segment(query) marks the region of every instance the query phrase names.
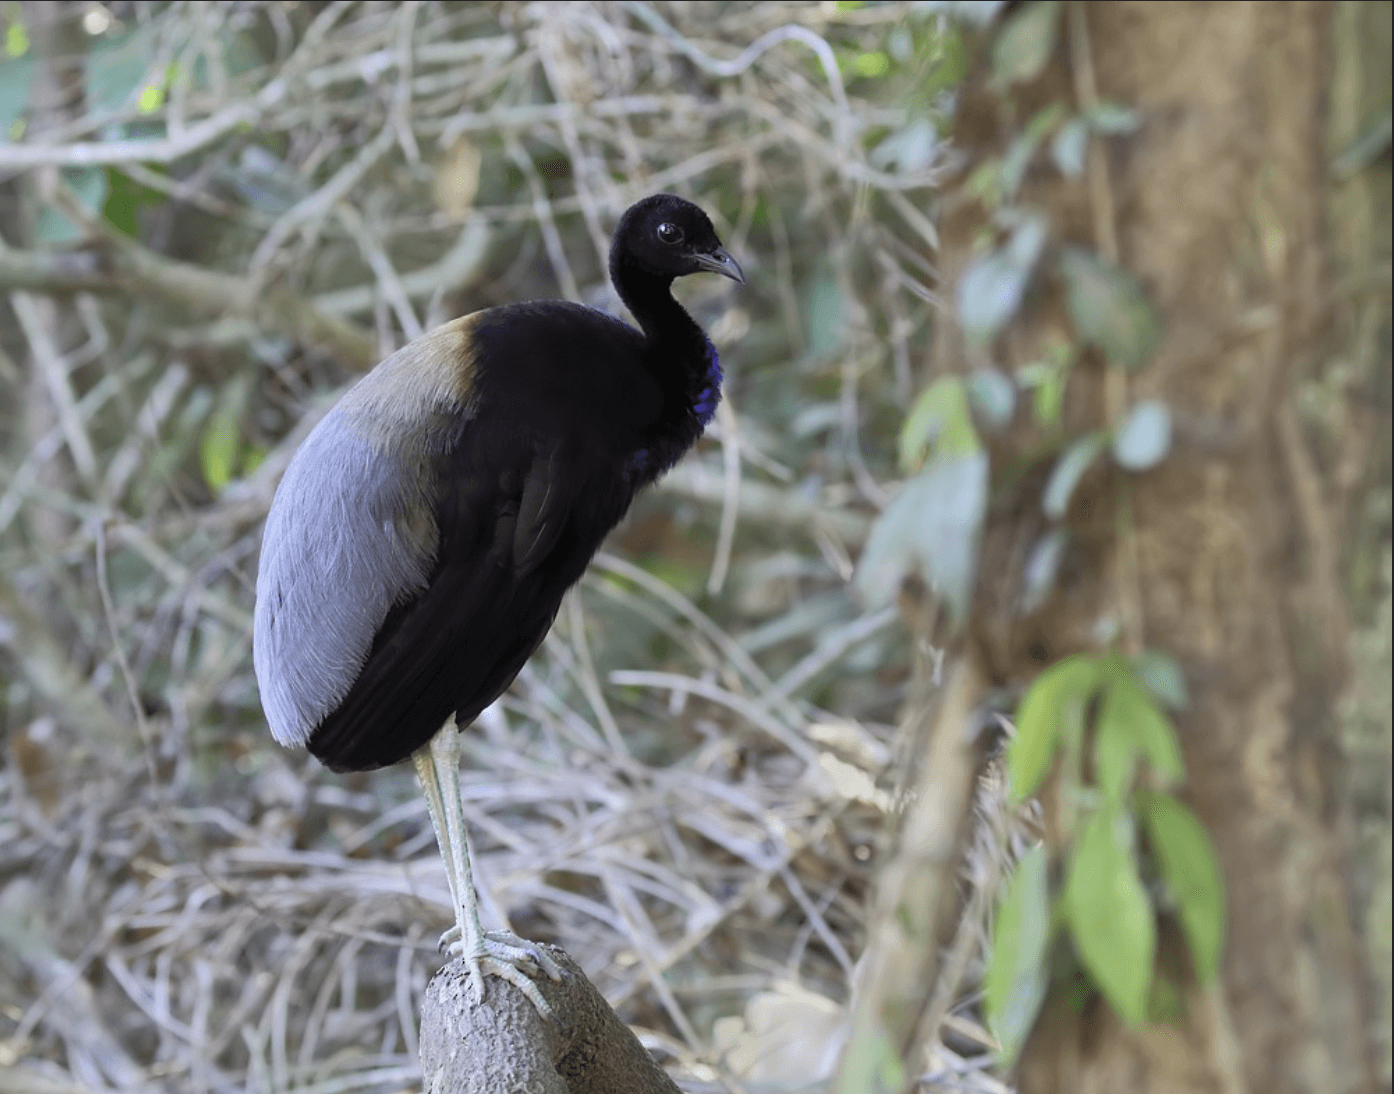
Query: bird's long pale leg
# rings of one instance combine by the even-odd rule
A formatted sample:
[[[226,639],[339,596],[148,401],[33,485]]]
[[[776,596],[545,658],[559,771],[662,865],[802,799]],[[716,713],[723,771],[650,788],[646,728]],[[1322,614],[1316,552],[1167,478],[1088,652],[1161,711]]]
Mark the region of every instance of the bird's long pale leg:
[[[483,935],[474,895],[468,838],[463,822],[459,785],[460,735],[452,719],[432,738],[427,747],[419,750],[412,757],[426,800],[445,868],[461,944],[467,952],[474,952]]]
[[[496,975],[519,988],[544,1018],[552,1019],[552,1012],[533,980],[540,970],[554,980],[561,978],[560,966],[541,948],[506,932],[483,932],[472,877],[469,843],[464,821],[459,779],[460,733],[452,717],[426,746],[414,752],[412,759],[427,802],[428,810],[443,858],[457,926],[446,932],[441,941],[452,955],[462,956],[468,965],[477,1002],[484,997],[483,974]]]

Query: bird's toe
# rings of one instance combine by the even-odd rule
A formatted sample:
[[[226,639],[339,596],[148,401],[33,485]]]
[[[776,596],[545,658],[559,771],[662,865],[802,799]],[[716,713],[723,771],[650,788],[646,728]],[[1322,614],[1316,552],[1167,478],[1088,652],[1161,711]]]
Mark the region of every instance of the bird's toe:
[[[438,945],[440,951],[451,957],[457,957],[462,955],[464,951],[462,928],[458,925],[453,925],[441,935]]]
[[[549,1022],[556,1022],[555,1015],[550,1005],[543,996],[532,975],[518,964],[510,960],[505,960],[492,956],[481,956],[471,962],[472,968],[476,968],[483,974],[494,976],[511,984],[524,995],[543,1019]]]
[[[540,971],[553,981],[562,980],[562,969],[543,944],[521,938],[508,931],[492,931],[485,934],[482,949],[487,956],[498,957],[524,969],[530,975],[536,976]]]

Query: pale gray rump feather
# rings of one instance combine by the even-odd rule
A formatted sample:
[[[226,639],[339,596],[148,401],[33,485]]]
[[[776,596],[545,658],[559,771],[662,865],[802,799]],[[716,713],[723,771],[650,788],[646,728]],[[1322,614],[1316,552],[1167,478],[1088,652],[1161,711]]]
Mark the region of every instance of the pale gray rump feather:
[[[359,432],[340,406],[322,420],[290,462],[268,517],[257,581],[253,654],[263,704],[274,738],[283,745],[305,745],[317,725],[347,694],[367,659],[374,636],[392,607],[425,590],[437,548],[437,534],[428,493],[431,475],[430,456],[410,450],[389,456]]]

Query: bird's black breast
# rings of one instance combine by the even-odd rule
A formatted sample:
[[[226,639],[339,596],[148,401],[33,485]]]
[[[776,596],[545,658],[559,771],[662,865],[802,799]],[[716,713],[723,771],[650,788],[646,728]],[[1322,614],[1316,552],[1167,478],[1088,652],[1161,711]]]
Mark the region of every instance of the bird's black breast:
[[[480,400],[491,405],[487,412],[496,422],[525,423],[545,436],[570,439],[612,452],[623,452],[643,443],[661,419],[665,395],[650,370],[643,334],[619,319],[589,307],[560,300],[503,306],[482,313],[472,332]]]
[[[475,410],[449,449],[432,457],[428,495],[438,533],[436,556],[425,589],[393,607],[377,630],[367,659],[347,693],[310,734],[309,749],[333,770],[365,770],[397,763],[427,742],[452,715],[465,725],[507,688],[549,629],[565,591],[577,581],[607,534],[623,516],[645,476],[636,474],[634,454],[652,440],[664,408],[663,392],[645,370],[643,337],[627,325],[586,307],[553,304],[509,306],[483,313],[471,327]]]

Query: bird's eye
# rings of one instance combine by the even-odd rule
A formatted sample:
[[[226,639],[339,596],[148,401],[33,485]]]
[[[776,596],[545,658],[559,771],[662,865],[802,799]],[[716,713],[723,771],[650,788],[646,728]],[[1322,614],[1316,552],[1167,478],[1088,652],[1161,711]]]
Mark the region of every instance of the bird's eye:
[[[657,229],[657,234],[660,240],[666,244],[676,244],[681,242],[684,237],[683,231],[677,226],[671,223],[665,222],[659,225]]]

